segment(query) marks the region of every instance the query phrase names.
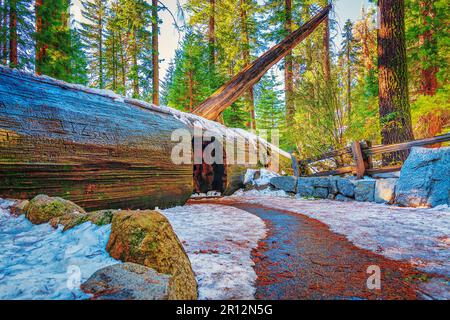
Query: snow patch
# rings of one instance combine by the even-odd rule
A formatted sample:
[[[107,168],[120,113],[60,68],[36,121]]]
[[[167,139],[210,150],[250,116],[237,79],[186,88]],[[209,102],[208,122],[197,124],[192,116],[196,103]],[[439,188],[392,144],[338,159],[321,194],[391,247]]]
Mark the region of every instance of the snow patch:
[[[271,179],[275,177],[281,176],[277,173],[266,169],[257,169],[259,170],[252,169],[247,169],[244,179],[244,184],[250,184],[258,186],[262,186],[267,185],[269,184]],[[256,172],[257,172],[259,171],[260,175],[256,180],[254,177]]]
[[[169,220],[175,232],[182,242],[190,260],[199,285],[199,299],[254,299],[255,290],[254,285],[257,277],[253,268],[254,264],[251,258],[251,250],[256,248],[259,240],[265,237],[266,231],[265,224],[262,219],[245,211],[230,206],[203,204],[196,204],[172,208],[161,211]]]
[[[291,195],[287,193],[283,190],[277,190],[268,188],[260,190],[254,189],[253,189],[246,191],[242,189],[239,190],[234,193],[231,197],[255,196],[258,197],[266,196],[279,197],[292,197]]]
[[[79,285],[89,278],[96,270],[118,262],[110,257],[105,248],[110,235],[110,225],[99,227],[89,222],[78,226],[63,233],[61,227],[54,229],[48,224],[34,225],[22,215],[18,217],[12,216],[7,208],[14,202],[0,199],[0,299],[85,299],[90,297],[79,289]]]

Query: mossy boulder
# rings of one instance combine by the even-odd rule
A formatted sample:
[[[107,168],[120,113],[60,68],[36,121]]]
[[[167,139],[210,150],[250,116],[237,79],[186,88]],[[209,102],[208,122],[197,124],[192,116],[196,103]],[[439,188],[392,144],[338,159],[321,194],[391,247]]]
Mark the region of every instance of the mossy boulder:
[[[49,221],[50,225],[56,228],[59,224],[64,226],[63,232],[76,226],[89,221],[96,225],[101,226],[112,223],[112,218],[115,212],[119,210],[100,210],[96,211],[87,213],[72,212],[58,217],[53,218]]]
[[[50,197],[46,195],[38,195],[31,200],[29,204],[27,209],[26,216],[32,223],[36,224],[40,224],[49,222],[53,218],[60,217],[66,215],[72,215],[83,214],[86,212],[80,207],[71,201],[58,197]]]
[[[114,215],[112,221],[111,234],[107,246],[107,250],[113,258],[126,262],[133,262],[146,266],[155,270],[160,273],[172,276],[174,288],[169,295],[169,299],[180,300],[188,300],[197,299],[197,285],[194,273],[190,262],[180,242],[166,217],[156,211],[144,210],[146,211],[120,211]]]

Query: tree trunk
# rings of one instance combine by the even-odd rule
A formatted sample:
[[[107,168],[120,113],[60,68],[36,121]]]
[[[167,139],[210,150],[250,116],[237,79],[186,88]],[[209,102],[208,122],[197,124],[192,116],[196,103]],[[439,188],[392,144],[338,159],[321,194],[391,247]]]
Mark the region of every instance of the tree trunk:
[[[351,65],[350,50],[351,52],[350,40],[347,44],[346,56],[347,62],[347,114],[349,118],[351,115],[352,104],[351,99]]]
[[[98,19],[99,37],[99,84],[99,88],[102,89],[104,88],[104,84],[103,65],[103,13],[103,4],[100,5],[100,10]]]
[[[112,89],[115,93],[117,90],[117,59],[116,46],[116,42],[115,31],[113,31],[111,32],[112,42],[112,53],[111,55],[112,59],[111,64],[112,62]]]
[[[159,61],[158,34],[159,30],[158,25],[158,0],[152,0],[152,70],[153,74],[152,87],[152,100],[154,105],[159,105]]]
[[[10,30],[9,41],[9,64],[11,68],[17,68],[18,64],[18,46],[17,23],[17,5],[16,0],[9,0],[9,26]]]
[[[428,20],[432,21],[435,17],[435,14],[433,6],[433,1],[429,0],[422,0],[420,3],[420,9],[423,22],[424,32],[420,36],[420,45],[426,49],[427,49],[427,53],[437,54],[437,45],[432,24]],[[421,79],[419,92],[422,94],[431,96],[435,95],[438,86],[437,75],[439,68],[433,62],[434,56],[424,56],[422,62]]]
[[[126,90],[126,72],[125,61],[124,46],[123,39],[121,31],[120,30],[118,34],[119,40],[120,58],[122,77],[121,81],[122,83],[122,90],[121,88],[122,94],[124,94],[125,96]]]
[[[404,13],[404,0],[379,0],[379,20],[380,24],[378,32],[378,54],[379,76],[379,108],[382,142],[384,144],[391,144],[408,141],[414,139],[412,130],[409,99],[406,56]],[[386,165],[396,162],[403,161],[407,158],[408,152],[401,151],[396,153],[385,154],[383,157],[383,164]]]
[[[293,98],[293,60],[292,51],[291,49],[287,55],[286,54],[285,61],[284,75],[285,77],[285,94],[286,116],[286,122],[289,127],[294,117],[295,112],[295,108]],[[290,34],[292,31],[292,0],[285,0],[285,30],[286,34]]]
[[[189,70],[188,75],[188,85],[189,103],[189,111],[192,112],[193,110],[194,105],[193,90],[193,74],[192,70]]]
[[[44,0],[36,0],[35,5],[35,21],[36,19],[35,27],[36,33],[35,56],[35,72],[40,75],[42,70],[43,59],[44,59],[48,45],[41,41],[40,37],[43,31],[43,22],[41,14],[42,8],[44,4]]]
[[[1,26],[2,26],[0,29],[2,33],[0,36],[1,36],[2,42],[0,43],[1,47],[0,49],[2,50],[1,59],[4,65],[7,65],[8,56],[8,52],[7,27],[8,11],[8,7],[7,0],[3,0],[5,1],[3,2],[0,1],[0,11],[2,10]]]
[[[197,107],[194,111],[195,114],[199,115],[211,120],[215,120],[223,111],[238,99],[246,91],[251,87],[274,65],[283,58],[297,45],[314,31],[327,16],[330,10],[331,6],[327,6],[317,14],[309,21],[301,27],[289,35],[278,44],[270,49],[260,57],[254,61],[246,68],[224,85]]]
[[[243,59],[246,68],[250,63],[250,42],[248,29],[247,18],[247,14],[245,6],[246,4],[246,0],[240,0],[240,9],[241,25],[243,37],[242,41],[243,43]],[[247,98],[246,96],[247,104],[247,109],[250,114],[250,122],[247,126],[254,130],[256,129],[256,124],[254,106],[254,92],[252,86],[247,92]]]
[[[209,62],[210,66],[210,70],[214,70],[213,69],[216,63],[215,44],[215,11],[216,1],[214,0],[210,0],[210,14],[208,28],[208,38],[209,50],[210,60]]]
[[[4,15],[3,0],[0,0],[0,49],[4,48],[3,47],[3,44],[6,40],[3,35],[4,26],[3,19]],[[3,51],[1,56],[0,58],[2,62],[3,60]],[[6,28],[6,25],[5,26]]]
[[[327,17],[324,22],[323,39],[323,67],[324,79],[327,84],[330,80],[331,73],[330,64],[330,37],[329,22],[329,18]]]
[[[137,30],[133,29],[133,51],[132,56],[133,70],[134,74],[132,82],[133,92],[133,98],[138,98],[139,96],[139,81],[138,83],[139,78],[138,61],[137,54],[138,56],[137,39],[136,31]]]

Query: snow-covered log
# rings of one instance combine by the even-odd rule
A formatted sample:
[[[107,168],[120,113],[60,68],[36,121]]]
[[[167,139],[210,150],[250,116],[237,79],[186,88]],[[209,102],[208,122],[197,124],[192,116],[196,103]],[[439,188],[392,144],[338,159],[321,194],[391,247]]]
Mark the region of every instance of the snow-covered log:
[[[192,130],[195,123],[206,129],[226,136],[230,139],[241,138],[258,142],[258,137],[242,130],[228,128],[220,124],[203,118],[166,107],[157,107],[148,103],[122,97],[110,91],[98,90],[66,83],[46,77],[39,77],[0,66],[0,197],[29,198],[41,193],[67,198],[87,209],[116,208],[164,208],[182,204],[189,198],[193,190],[193,164],[175,165],[171,158],[172,149],[178,142],[171,141],[172,132],[177,129]],[[242,182],[247,166],[226,163],[223,181],[223,193],[230,193],[237,189]],[[271,152],[280,153],[282,169],[286,170],[290,163],[289,155],[274,146]]]

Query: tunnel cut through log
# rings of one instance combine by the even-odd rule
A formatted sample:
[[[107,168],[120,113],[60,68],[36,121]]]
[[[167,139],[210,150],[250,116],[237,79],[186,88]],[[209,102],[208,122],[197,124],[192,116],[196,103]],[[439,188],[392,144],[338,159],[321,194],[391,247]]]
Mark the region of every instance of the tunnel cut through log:
[[[193,162],[193,181],[194,187],[193,194],[207,193],[213,191],[223,194],[227,186],[226,161],[226,152],[223,144],[217,142],[217,147],[222,150],[222,162],[215,162],[211,164],[205,157],[205,150],[208,146],[212,147],[212,145],[215,141],[214,137],[209,141],[203,141],[201,149],[196,151],[201,153],[201,164]],[[211,153],[212,157],[216,157],[215,149]],[[193,143],[193,147],[195,151],[194,141]]]

